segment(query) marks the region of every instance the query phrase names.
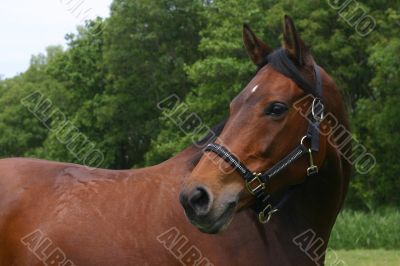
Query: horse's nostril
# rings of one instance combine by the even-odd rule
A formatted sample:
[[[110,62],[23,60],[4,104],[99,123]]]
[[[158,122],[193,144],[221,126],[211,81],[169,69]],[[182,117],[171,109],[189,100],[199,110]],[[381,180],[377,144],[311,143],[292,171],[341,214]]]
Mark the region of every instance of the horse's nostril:
[[[208,213],[210,209],[211,204],[210,200],[210,196],[206,189],[202,187],[196,187],[189,195],[189,204],[192,209],[193,209],[198,216],[204,215]]]

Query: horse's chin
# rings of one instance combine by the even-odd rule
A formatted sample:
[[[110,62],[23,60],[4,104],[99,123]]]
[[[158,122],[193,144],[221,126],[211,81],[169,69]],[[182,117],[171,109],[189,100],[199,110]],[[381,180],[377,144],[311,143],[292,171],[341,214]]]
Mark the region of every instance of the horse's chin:
[[[236,203],[231,203],[226,207],[224,211],[214,219],[210,220],[206,223],[201,223],[194,221],[190,221],[193,225],[197,227],[201,232],[209,234],[218,234],[224,232],[229,226],[233,218],[235,213]]]

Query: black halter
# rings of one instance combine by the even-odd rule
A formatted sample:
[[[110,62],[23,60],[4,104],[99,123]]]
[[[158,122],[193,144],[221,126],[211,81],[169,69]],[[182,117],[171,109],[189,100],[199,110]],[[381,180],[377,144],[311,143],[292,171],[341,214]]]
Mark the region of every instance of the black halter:
[[[275,176],[305,154],[309,154],[310,160],[310,165],[307,169],[308,176],[318,173],[318,168],[313,162],[312,152],[319,152],[319,125],[323,118],[324,107],[321,101],[323,89],[319,66],[314,64],[315,79],[316,81],[315,87],[311,86],[307,80],[303,77],[289,57],[284,49],[279,49],[268,56],[267,61],[274,69],[291,79],[305,92],[313,95],[314,99],[312,105],[310,121],[307,132],[304,137],[300,140],[298,146],[284,158],[268,170],[262,173],[255,173],[249,170],[240,160],[230,153],[228,149],[221,145],[214,143],[208,144],[205,150],[216,154],[229,164],[244,178],[247,188],[251,194],[255,196],[256,202],[253,208],[258,214],[260,222],[264,223],[268,222],[272,214],[279,209],[273,207],[270,201],[270,196],[265,190],[267,183]],[[309,139],[311,143],[309,149],[304,145],[305,139]]]

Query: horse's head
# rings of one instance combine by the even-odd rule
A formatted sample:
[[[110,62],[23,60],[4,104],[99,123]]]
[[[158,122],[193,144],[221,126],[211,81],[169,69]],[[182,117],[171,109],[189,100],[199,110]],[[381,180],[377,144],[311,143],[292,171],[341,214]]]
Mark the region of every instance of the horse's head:
[[[264,43],[245,25],[243,31],[244,44],[251,59],[259,69],[255,76],[239,95],[234,98],[230,105],[230,115],[224,128],[216,142],[217,146],[222,147],[239,162],[253,172],[264,172],[275,165],[299,146],[302,139],[307,153],[312,141],[303,138],[307,132],[309,121],[304,115],[305,109],[311,106],[313,98],[303,98],[308,95],[304,88],[300,88],[299,84],[277,69],[281,63],[278,55]],[[206,151],[190,176],[186,180],[180,195],[180,200],[190,221],[203,232],[214,233],[223,231],[229,224],[235,212],[248,207],[254,203],[255,197],[250,191],[241,173],[233,168],[241,167],[234,164],[233,160],[222,160],[223,153],[218,156],[214,152]],[[290,17],[284,16],[284,41],[282,48],[297,72],[310,84],[314,84],[316,80],[314,73],[314,60],[306,46],[300,38]],[[273,193],[291,185],[298,184],[304,181],[309,165],[309,156],[307,155],[284,166],[284,171],[275,178],[271,179],[263,189],[265,193]],[[313,160],[316,166],[321,166],[324,162],[326,150],[326,139],[321,135],[318,152],[313,152]],[[328,91],[333,84],[324,84],[329,78],[323,71],[324,90]],[[305,103],[295,106],[300,99],[305,99]],[[257,182],[253,182],[252,186],[257,186]]]

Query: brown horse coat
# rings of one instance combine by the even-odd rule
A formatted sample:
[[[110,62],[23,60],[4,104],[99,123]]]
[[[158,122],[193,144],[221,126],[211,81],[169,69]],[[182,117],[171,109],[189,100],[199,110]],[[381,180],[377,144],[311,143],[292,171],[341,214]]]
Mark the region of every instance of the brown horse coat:
[[[193,265],[193,261],[202,265],[263,265],[266,261],[264,237],[260,234],[260,227],[249,212],[239,215],[229,232],[218,236],[203,234],[187,222],[178,200],[178,196],[181,180],[193,169],[192,159],[199,154],[197,149],[190,147],[175,157],[160,165],[144,169],[124,171],[116,171],[97,169],[91,170],[79,165],[60,163],[29,159],[0,159],[0,265],[41,265],[45,262],[52,266],[51,261],[59,254],[58,249],[65,255],[65,264],[71,262],[76,265],[182,265]]]

